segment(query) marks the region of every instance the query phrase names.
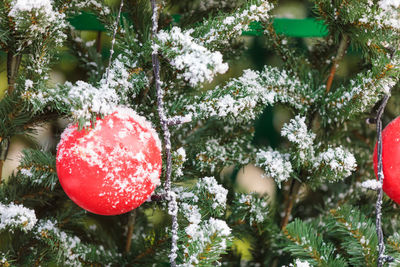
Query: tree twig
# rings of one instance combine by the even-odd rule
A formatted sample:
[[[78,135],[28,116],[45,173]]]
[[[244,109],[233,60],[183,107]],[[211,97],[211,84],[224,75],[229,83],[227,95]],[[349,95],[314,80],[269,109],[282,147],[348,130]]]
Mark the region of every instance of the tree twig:
[[[328,93],[330,91],[335,74],[339,63],[342,59],[344,56],[349,44],[349,37],[347,34],[343,34],[343,36],[340,42],[336,57],[335,58],[333,61],[333,63],[330,72],[327,82],[326,87],[326,93]]]
[[[170,259],[170,263],[171,267],[175,267],[176,265],[175,259],[178,248],[177,244],[178,238],[177,234],[178,230],[177,211],[176,196],[174,192],[171,192],[171,184],[172,162],[170,132],[168,125],[169,120],[166,115],[165,108],[164,110],[163,93],[164,93],[161,87],[160,74],[160,63],[158,57],[157,45],[155,42],[155,40],[158,28],[158,8],[156,4],[156,0],[151,0],[152,12],[152,40],[153,38],[152,44],[153,48],[152,57],[152,62],[154,74],[154,79],[156,88],[157,100],[157,108],[160,119],[161,126],[164,134],[164,140],[166,159],[165,182],[165,189],[169,203],[169,213],[172,217],[172,239]]]
[[[381,185],[378,191],[378,196],[376,204],[376,230],[378,238],[378,260],[377,267],[383,267],[385,262],[391,262],[395,260],[391,256],[385,255],[385,249],[384,238],[382,228],[381,215],[382,217],[382,207],[383,189]],[[383,171],[382,158],[382,122],[381,118],[389,98],[389,95],[385,95],[377,111],[377,114],[373,122],[377,123],[376,124],[377,136],[377,149],[378,169],[377,174],[380,184],[383,185],[384,175]]]
[[[290,189],[288,193],[288,197],[285,202],[285,213],[283,218],[281,222],[281,229],[284,229],[287,225],[289,221],[290,216],[292,211],[295,200],[297,199],[297,195],[300,188],[301,183],[299,182],[295,179],[293,179],[291,184]]]
[[[125,253],[127,253],[130,251],[131,247],[132,235],[133,235],[134,227],[136,216],[136,210],[134,210],[129,213],[128,226],[128,231],[126,241],[125,249]]]
[[[118,29],[118,27],[120,19],[122,8],[124,4],[124,0],[121,0],[119,9],[116,21],[115,22],[114,27],[113,38],[112,38],[110,54],[109,63],[106,72],[106,82],[108,82],[109,72],[111,66],[113,53],[114,53],[114,47],[116,36]]]
[[[1,185],[2,177],[2,172],[5,160],[6,160],[10,144],[10,139],[8,138],[3,138],[3,140],[0,136],[0,183]]]
[[[7,72],[8,88],[7,90],[8,94],[11,94],[15,88],[15,85],[16,79],[21,61],[22,55],[20,54],[15,55],[13,52],[8,52],[7,57]]]

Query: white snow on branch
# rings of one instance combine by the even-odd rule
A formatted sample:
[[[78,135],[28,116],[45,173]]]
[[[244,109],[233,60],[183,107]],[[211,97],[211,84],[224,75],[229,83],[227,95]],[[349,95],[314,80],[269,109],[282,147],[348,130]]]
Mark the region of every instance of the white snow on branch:
[[[303,261],[299,259],[296,259],[294,263],[295,264],[291,264],[287,267],[311,267],[311,266],[307,261]]]
[[[168,125],[173,126],[173,125],[177,125],[187,123],[192,121],[192,115],[193,114],[189,113],[184,116],[175,116],[168,119]]]
[[[399,12],[400,4],[400,0],[381,0],[377,2],[378,9],[368,8],[367,11],[359,21],[362,23],[370,23],[375,25],[380,28],[385,27],[391,27],[395,29],[400,30],[400,10]]]
[[[66,38],[64,31],[68,24],[65,19],[65,14],[56,10],[53,6],[54,2],[50,0],[12,0],[10,4],[10,10],[8,15],[14,23],[14,28],[18,36],[16,44],[17,48],[17,51],[21,51],[35,42],[41,43],[43,39],[51,39],[57,45],[61,45]],[[41,61],[46,61],[47,55],[41,54],[37,63],[41,63]]]
[[[161,44],[162,53],[170,60],[171,65],[181,72],[179,72],[177,77],[186,81],[192,86],[195,86],[206,81],[211,82],[215,75],[225,73],[228,69],[228,64],[223,62],[223,56],[219,51],[213,52],[195,42],[195,40],[191,36],[192,30],[183,31],[178,27],[174,27],[168,32],[161,30],[157,36],[158,40]]]
[[[93,115],[107,115],[112,113],[120,105],[127,103],[130,98],[135,96],[138,91],[148,85],[148,79],[141,69],[136,66],[136,62],[130,63],[125,57],[119,57],[113,61],[113,65],[110,69],[108,79],[104,77],[97,86],[91,84],[83,81],[78,81],[74,84],[68,82],[55,88],[51,88],[37,92],[26,92],[26,96],[33,105],[35,111],[43,110],[47,106],[59,106],[71,112],[75,120],[84,119],[88,124]]]
[[[59,229],[57,226],[57,221],[45,220],[41,220],[38,224],[36,228],[36,238],[40,240],[50,240],[50,242],[56,244],[59,251],[59,255],[63,255],[61,256],[64,257],[64,263],[68,266],[76,266],[78,267],[83,266],[82,261],[86,260],[88,255],[92,253],[107,255],[107,257],[111,257],[115,256],[110,251],[106,251],[103,246],[97,246],[95,252],[89,247],[81,242],[80,238],[76,236],[72,236]]]
[[[287,137],[290,142],[294,143],[298,146],[300,150],[305,150],[310,148],[313,144],[314,140],[316,136],[314,133],[308,131],[307,126],[305,122],[306,117],[302,117],[298,115],[293,119],[291,119],[289,123],[284,124],[281,130],[281,134],[283,137]]]
[[[242,136],[233,140],[229,143],[224,143],[219,139],[210,139],[205,142],[205,149],[197,154],[196,159],[192,162],[202,171],[209,171],[214,172],[218,167],[225,166],[233,164],[248,164],[250,160],[246,154],[251,150],[250,142],[246,136]]]
[[[232,79],[223,87],[218,86],[212,90],[208,91],[201,97],[195,98],[194,103],[186,105],[188,112],[192,112],[194,117],[207,118],[215,116],[231,121],[232,120],[239,122],[252,120],[263,111],[266,105],[271,105],[277,102],[287,103],[297,109],[301,110],[305,110],[316,100],[308,93],[310,89],[309,85],[303,83],[297,78],[290,73],[273,67],[266,66],[262,72],[246,69],[241,77]]]
[[[175,163],[173,167],[174,167],[174,172],[175,176],[179,177],[183,176],[183,165],[186,161],[187,160],[185,148],[181,147],[179,149],[173,152],[173,162]]]
[[[33,228],[37,221],[36,214],[35,216],[35,211],[27,208],[22,205],[17,205],[13,203],[6,205],[0,204],[0,231],[3,229],[10,228],[11,230],[16,229],[20,229],[24,231],[29,231]]]
[[[104,1],[88,0],[72,0],[69,6],[78,10],[79,9],[89,8],[89,7],[93,8],[98,11],[102,15],[109,15],[110,13],[110,9],[106,4],[105,6]]]
[[[267,1],[262,0],[257,4],[249,5],[241,11],[224,18],[220,21],[216,22],[210,21],[215,24],[203,34],[199,38],[204,45],[208,47],[217,47],[225,44],[228,45],[230,40],[234,39],[241,35],[243,31],[249,30],[249,26],[252,21],[266,21],[271,18],[270,12],[273,8],[273,5]],[[203,24],[203,27],[208,28],[209,21],[205,21]]]
[[[129,101],[133,97],[135,97],[139,90],[149,85],[149,80],[140,67],[138,67],[137,62],[132,62],[126,57],[120,55],[115,59],[114,59],[108,71],[108,76],[104,75],[100,82],[99,88],[108,89],[106,88],[112,89],[120,96],[121,100],[125,103]]]
[[[205,191],[213,196],[213,202],[212,207],[214,210],[219,209],[225,209],[226,205],[228,190],[223,187],[223,186],[218,184],[218,183],[214,177],[205,177],[201,179],[200,179],[196,185],[196,189],[200,191],[204,190]]]
[[[379,181],[375,179],[369,179],[371,180],[367,180],[363,182],[362,182],[361,186],[367,189],[376,190],[380,190],[378,189],[382,188],[382,183]]]
[[[328,123],[337,122],[341,122],[348,118],[354,114],[364,112],[369,109],[380,99],[382,94],[390,94],[390,90],[397,82],[399,78],[387,76],[377,78],[371,71],[364,73],[358,74],[356,78],[352,79],[349,86],[341,86],[334,91],[329,93],[326,99],[328,100],[325,109],[321,110],[321,115],[326,118]],[[386,66],[385,70],[383,70],[382,75],[393,67],[398,69],[398,66],[392,64],[398,64],[395,58],[391,63]],[[349,108],[350,111],[346,112]]]
[[[9,14],[10,17],[18,17],[20,11],[21,12],[27,12],[36,11],[36,15],[39,9],[40,10],[44,13],[51,14],[52,14],[52,1],[48,0],[33,0],[35,1],[29,0],[16,0],[12,1],[10,6],[11,6]]]
[[[236,199],[241,205],[237,207],[234,213],[239,214],[243,214],[243,221],[247,215],[248,217],[248,223],[252,226],[254,222],[259,224],[265,222],[269,214],[268,203],[267,199],[260,197],[255,194],[236,194]]]
[[[188,245],[185,249],[185,253],[184,262],[178,266],[182,267],[198,265],[200,261],[199,256],[205,253],[212,253],[219,254],[225,251],[227,248],[228,243],[231,239],[231,230],[225,221],[213,218],[210,219],[199,224],[193,223],[189,224],[185,229],[185,231],[188,237]],[[209,247],[209,251],[205,250]]]
[[[118,96],[115,91],[105,86],[97,88],[90,84],[83,81],[77,81],[75,85],[73,85],[68,82],[65,85],[70,87],[67,98],[70,99],[72,105],[72,113],[75,118],[84,118],[90,120],[92,112],[105,115],[111,114],[115,109],[118,104]],[[64,100],[68,101],[67,99]]]
[[[319,153],[315,159],[314,166],[317,169],[321,167],[328,166],[330,171],[335,173],[340,174],[344,177],[348,177],[355,170],[357,166],[355,157],[352,153],[344,149],[340,146],[335,148],[328,148],[326,151]]]
[[[289,179],[292,172],[292,166],[289,160],[291,154],[286,154],[276,151],[271,148],[267,150],[260,150],[256,155],[256,165],[264,169],[267,176],[273,177],[280,187],[281,182],[285,181]]]

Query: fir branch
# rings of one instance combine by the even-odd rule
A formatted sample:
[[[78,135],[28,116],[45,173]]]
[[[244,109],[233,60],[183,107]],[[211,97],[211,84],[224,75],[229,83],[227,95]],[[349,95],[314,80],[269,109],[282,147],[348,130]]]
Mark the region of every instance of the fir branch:
[[[294,74],[297,78],[301,78],[307,71],[311,69],[310,65],[308,61],[305,57],[298,53],[296,53],[295,48],[289,47],[287,39],[282,35],[278,35],[275,30],[273,26],[273,21],[271,20],[265,27],[264,34],[268,37],[270,42],[271,42],[274,49],[278,54],[282,60],[286,70],[288,70]]]
[[[230,218],[234,223],[238,225],[243,224],[246,222],[250,225],[248,226],[256,227],[259,225],[263,227],[266,223],[271,212],[269,207],[270,199],[267,197],[261,197],[256,193],[246,194],[240,193],[235,193],[234,199],[231,207],[232,213]]]
[[[56,171],[56,160],[54,155],[48,152],[32,149],[28,149],[23,151],[23,157],[18,168],[19,174],[23,176],[28,177],[30,184],[34,185],[38,185],[53,190],[58,183],[58,177]]]
[[[349,86],[342,86],[336,89],[334,92],[330,91],[322,102],[322,106],[319,112],[323,118],[323,124],[342,123],[346,120],[351,119],[365,111],[379,100],[381,96],[390,92],[390,90],[399,80],[398,74],[399,70],[395,63],[397,59],[393,59],[388,62],[386,56],[382,56],[379,60],[384,62],[378,62],[378,71],[376,70],[358,74],[355,79],[350,80]]]
[[[350,256],[350,263],[358,265],[360,261],[367,266],[371,267],[378,263],[378,254],[376,250],[378,243],[377,236],[375,235],[376,229],[372,221],[367,218],[359,211],[348,205],[343,205],[336,209],[331,209],[330,212],[334,222],[327,224],[331,234],[339,234],[335,236],[340,236],[344,246],[349,250],[347,252]]]
[[[348,266],[345,260],[337,254],[333,245],[323,240],[322,236],[318,234],[316,230],[312,228],[312,225],[305,223],[298,219],[287,225],[283,230],[284,236],[291,242],[283,248],[284,251],[288,251],[295,256],[305,259],[314,266],[328,267]]]

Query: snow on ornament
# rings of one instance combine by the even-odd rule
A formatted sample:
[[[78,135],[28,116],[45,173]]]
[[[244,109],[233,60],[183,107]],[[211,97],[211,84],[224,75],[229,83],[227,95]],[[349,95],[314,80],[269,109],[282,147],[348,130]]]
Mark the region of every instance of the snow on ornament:
[[[161,143],[156,132],[148,121],[129,108],[117,108],[113,113],[97,120],[93,128],[78,130],[78,124],[68,126],[61,136],[61,140],[57,148],[56,168],[60,183],[65,192],[77,205],[90,212],[102,215],[115,215],[124,213],[136,208],[146,201],[160,182],[160,177],[162,165],[161,154]]]
[[[400,116],[399,116],[387,125],[382,132],[382,162],[384,178],[383,183],[383,191],[393,200],[400,205]],[[373,156],[374,170],[377,177],[378,177],[377,172],[378,163],[377,158],[377,145],[376,143]]]

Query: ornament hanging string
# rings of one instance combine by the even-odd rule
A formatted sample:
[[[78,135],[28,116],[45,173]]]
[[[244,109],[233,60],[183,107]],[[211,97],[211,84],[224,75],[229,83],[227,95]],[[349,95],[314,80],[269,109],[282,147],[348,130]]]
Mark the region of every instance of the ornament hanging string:
[[[171,142],[170,138],[169,121],[166,116],[164,108],[163,95],[163,90],[161,89],[160,72],[160,63],[158,57],[157,45],[155,42],[158,26],[158,8],[156,4],[156,0],[151,0],[152,12],[152,45],[153,49],[152,56],[152,60],[157,98],[157,108],[164,136],[164,141],[166,157],[166,170],[165,185],[166,197],[169,202],[168,207],[169,213],[172,217],[172,239],[170,259],[170,263],[171,267],[177,266],[175,260],[177,256],[176,252],[178,249],[177,243],[178,239],[178,225],[177,214],[178,210],[175,193],[171,191],[172,156],[171,155]]]
[[[375,118],[369,119],[368,118],[367,123],[376,123],[377,137],[377,149],[378,169],[377,173],[379,182],[381,186],[378,190],[378,196],[376,204],[376,228],[378,239],[378,260],[377,267],[383,267],[385,262],[391,262],[395,260],[391,256],[385,255],[385,249],[384,238],[382,228],[382,223],[381,219],[382,215],[382,207],[383,189],[382,187],[384,178],[382,160],[382,122],[381,118],[389,98],[388,94],[384,96],[377,111],[377,114]]]
[[[114,50],[114,46],[119,23],[122,9],[124,4],[124,0],[121,0],[117,17],[114,25],[113,38],[112,38],[110,54],[109,61],[106,71],[106,81],[108,84],[109,72],[111,66]]]

